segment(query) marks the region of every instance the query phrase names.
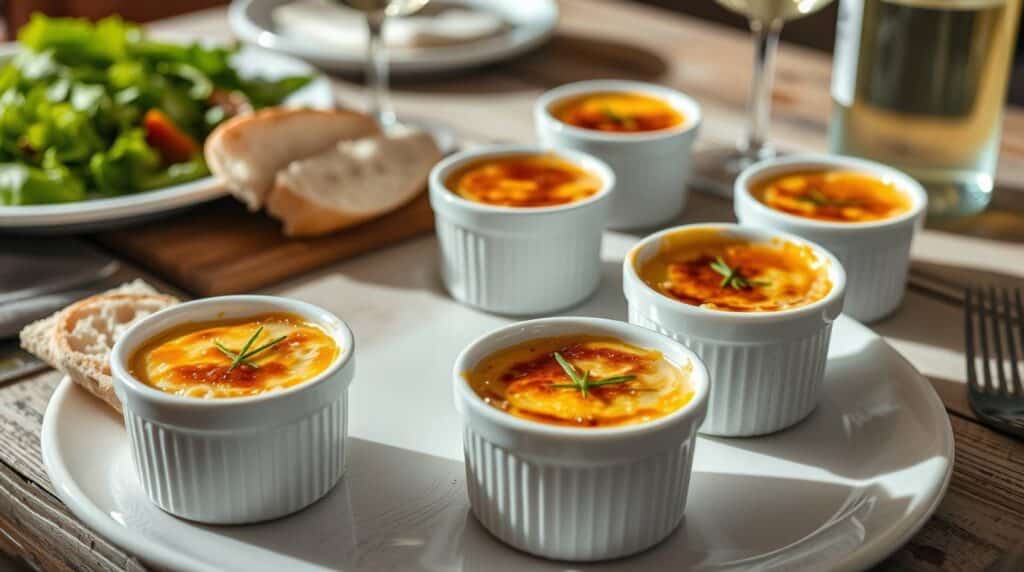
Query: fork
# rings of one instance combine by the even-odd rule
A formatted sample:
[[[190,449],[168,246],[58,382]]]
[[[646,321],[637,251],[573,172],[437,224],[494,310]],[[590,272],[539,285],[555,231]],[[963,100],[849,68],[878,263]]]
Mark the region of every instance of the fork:
[[[1024,307],[1021,288],[997,288],[990,286],[986,288],[968,288],[965,292],[965,348],[969,403],[981,421],[992,428],[1024,439],[1024,389],[1021,372],[1024,353]]]

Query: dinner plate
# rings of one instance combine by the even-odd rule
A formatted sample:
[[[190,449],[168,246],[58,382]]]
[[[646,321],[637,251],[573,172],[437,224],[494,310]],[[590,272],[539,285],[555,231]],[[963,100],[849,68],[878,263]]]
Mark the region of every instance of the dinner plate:
[[[357,374],[350,391],[350,447],[345,478],[327,497],[304,511],[277,521],[245,526],[207,526],[176,519],[149,503],[135,475],[123,422],[114,412],[66,379],[58,386],[45,414],[42,436],[43,460],[58,495],[77,516],[98,533],[154,566],[186,570],[429,570],[433,571],[562,570],[567,564],[536,559],[505,546],[485,532],[468,511],[460,423],[450,391],[450,368],[458,351],[483,332],[510,320],[459,306],[441,292],[429,263],[437,242],[427,238],[391,249],[384,255],[355,260],[320,277],[318,286],[284,286],[280,293],[316,302],[343,317],[356,332]],[[820,404],[810,417],[791,429],[765,437],[745,439],[699,437],[685,522],[671,537],[651,550],[623,560],[571,567],[590,570],[863,570],[901,546],[931,515],[946,490],[953,462],[953,439],[946,411],[927,380],[875,333],[844,315],[836,322]],[[602,289],[587,302],[569,313],[621,318],[626,314],[617,278],[622,256],[606,262]]]
[[[0,206],[0,232],[13,232],[27,234],[66,234],[111,228],[140,222],[222,196],[227,193],[212,176],[191,182],[153,190],[114,197],[48,205]],[[267,77],[316,73],[309,64],[288,56],[253,47],[244,47],[234,56],[233,63],[244,75]],[[329,79],[318,73],[312,82],[285,100],[286,105],[328,109],[334,107],[334,98]],[[0,48],[0,66],[20,48],[15,44],[2,44]]]
[[[468,6],[495,12],[507,23],[506,29],[496,35],[461,44],[412,49],[390,49],[389,57],[391,74],[395,76],[462,70],[515,57],[540,45],[552,35],[558,19],[558,8],[556,0],[438,0],[447,4]],[[232,29],[239,38],[259,46],[284,53],[307,61],[324,69],[346,74],[362,73],[365,65],[364,50],[353,51],[312,42],[307,38],[297,38],[283,31],[275,24],[273,15],[275,8],[292,0],[233,0],[229,12],[229,21]]]

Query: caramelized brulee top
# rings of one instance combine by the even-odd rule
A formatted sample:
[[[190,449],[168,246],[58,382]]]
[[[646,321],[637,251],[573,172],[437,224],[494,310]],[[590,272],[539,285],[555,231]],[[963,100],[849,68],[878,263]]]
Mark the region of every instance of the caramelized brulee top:
[[[568,98],[554,104],[551,111],[553,116],[564,123],[581,128],[606,132],[635,133],[663,130],[681,125],[684,121],[683,115],[668,103],[658,98],[636,93],[594,93]]]
[[[273,313],[247,318],[182,324],[150,340],[134,353],[130,360],[131,374],[142,382],[167,393],[198,398],[218,398],[251,396],[295,386],[312,379],[327,369],[338,357],[341,351],[335,341],[326,331],[296,315],[281,313]]]
[[[467,200],[493,205],[515,207],[546,207],[566,204],[582,200],[599,192],[604,184],[599,177],[553,154],[534,155],[512,155],[486,159],[472,163],[450,176],[446,182],[446,187]]]
[[[824,221],[850,223],[882,220],[898,216],[910,210],[911,206],[909,198],[891,183],[867,174],[844,170],[822,170],[786,174],[758,185],[752,191],[756,199],[774,209],[801,217]]]
[[[763,244],[725,236],[717,231],[691,230],[668,235],[663,239],[658,253],[642,263],[635,262],[638,274],[650,287],[670,298],[707,309],[738,312],[765,312],[785,310],[808,305],[825,297],[832,287],[827,271],[827,261],[820,260],[810,247],[778,239]]]
[[[677,365],[664,358],[660,352],[634,346],[612,338],[585,336],[563,336],[538,339],[510,347],[487,357],[465,376],[471,388],[488,404],[517,417],[552,425],[589,428],[622,426],[646,422],[665,416],[681,408],[692,399],[694,393],[689,380],[692,364]]]

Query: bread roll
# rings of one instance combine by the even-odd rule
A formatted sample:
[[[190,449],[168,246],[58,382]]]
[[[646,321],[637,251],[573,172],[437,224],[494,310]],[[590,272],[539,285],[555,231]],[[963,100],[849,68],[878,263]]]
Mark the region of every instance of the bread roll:
[[[283,222],[285,235],[298,237],[319,235],[345,228],[390,212],[409,202],[424,190],[431,167],[442,157],[431,135],[420,130],[398,127],[388,133],[352,141],[341,141],[331,149],[305,159],[294,161],[278,174],[275,185],[267,200],[267,212]]]
[[[379,133],[379,128],[369,116],[352,111],[281,108],[269,108],[250,115],[236,117],[220,125],[207,139],[204,149],[206,160],[213,174],[225,184],[228,190],[252,211],[259,210],[273,186],[277,173],[293,161],[314,155],[332,147],[340,140],[356,139]]]

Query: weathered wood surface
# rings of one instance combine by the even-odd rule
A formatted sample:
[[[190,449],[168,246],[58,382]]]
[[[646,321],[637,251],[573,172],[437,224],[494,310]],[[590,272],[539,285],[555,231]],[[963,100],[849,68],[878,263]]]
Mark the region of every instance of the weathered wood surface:
[[[1024,195],[1009,193],[1006,188],[1024,188],[1024,112],[1015,109],[1007,113],[995,209],[978,218],[924,231],[915,245],[913,276],[906,302],[898,313],[873,327],[929,377],[950,412],[956,440],[957,460],[948,494],[934,516],[910,542],[876,569],[882,571],[981,571],[1011,547],[1024,541],[1024,444],[991,431],[975,421],[965,400],[959,293],[965,283],[981,280],[998,282],[1024,279],[1024,223],[1020,222]],[[466,74],[398,84],[395,101],[400,112],[445,120],[467,139],[532,141],[531,104],[540,92],[562,82],[595,77],[630,77],[670,84],[696,96],[705,110],[704,142],[728,142],[741,134],[750,66],[749,39],[744,34],[654,9],[616,1],[564,0],[561,29],[549,46],[520,60]],[[21,556],[38,569],[119,570],[142,568],[138,562],[84,528],[57,500],[42,465],[38,442],[42,413],[59,376],[50,371],[0,386],[0,550]],[[829,62],[823,54],[784,45],[779,62],[774,135],[783,147],[823,149],[828,115]],[[158,32],[172,37],[217,39],[230,37],[223,11],[217,10],[157,24]],[[720,220],[732,217],[726,202],[697,195],[692,198],[685,220]],[[362,102],[362,88],[355,84],[339,80],[336,92],[344,103]]]
[[[155,224],[112,230],[93,237],[103,246],[199,296],[209,296],[242,293],[300,275],[334,262],[376,250],[430,231],[434,225],[434,216],[425,192],[403,208],[381,218],[326,236],[291,240],[284,236],[279,223],[265,214],[248,212],[238,201],[226,198]]]

